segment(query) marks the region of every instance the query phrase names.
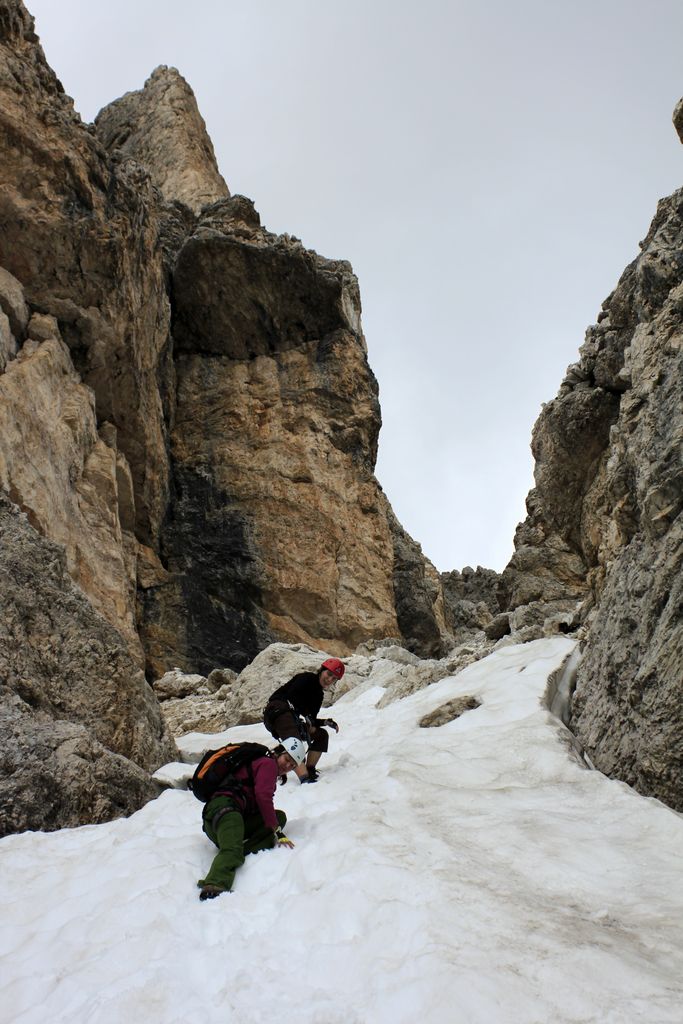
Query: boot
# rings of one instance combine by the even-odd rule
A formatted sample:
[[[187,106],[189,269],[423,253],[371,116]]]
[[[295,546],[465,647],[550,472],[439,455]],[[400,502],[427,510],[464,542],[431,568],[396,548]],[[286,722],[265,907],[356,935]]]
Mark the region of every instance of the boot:
[[[199,896],[200,901],[204,901],[209,899],[213,899],[228,891],[218,886],[212,885],[204,885],[201,890]]]

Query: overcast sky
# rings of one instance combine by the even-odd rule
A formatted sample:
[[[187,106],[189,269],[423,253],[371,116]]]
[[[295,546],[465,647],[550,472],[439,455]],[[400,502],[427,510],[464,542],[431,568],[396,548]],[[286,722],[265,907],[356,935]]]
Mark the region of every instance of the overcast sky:
[[[477,564],[501,571],[512,553],[513,534],[533,482],[529,439],[542,402],[554,398],[567,365],[575,361],[584,333],[646,233],[658,199],[683,185],[683,155],[670,116],[683,91],[683,3],[679,0],[513,0],[344,0],[193,0],[26,0],[48,59],[85,121],[126,91],[138,89],[158,64],[175,65],[193,87],[230,191],[252,197],[268,230],[293,234],[325,257],[349,259],[359,277],[370,362],[379,382],[383,419],[377,475],[403,525],[441,571]]]

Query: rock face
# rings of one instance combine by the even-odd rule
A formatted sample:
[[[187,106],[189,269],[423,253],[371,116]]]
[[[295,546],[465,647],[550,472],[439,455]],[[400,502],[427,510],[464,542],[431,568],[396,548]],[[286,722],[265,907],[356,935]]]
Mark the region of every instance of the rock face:
[[[0,184],[0,290],[4,297],[0,358],[7,367],[3,486],[44,535],[65,545],[70,571],[96,605],[126,637],[153,677],[174,666],[207,673],[218,664],[240,669],[271,639],[302,640],[342,654],[372,635],[401,635],[396,607],[417,648],[431,652],[449,643],[434,571],[418,556],[420,625],[414,629],[396,548],[396,523],[373,474],[380,421],[376,382],[368,365],[360,321],[359,287],[348,263],[326,261],[287,236],[277,237],[264,230],[250,200],[229,196],[190,88],[174,69],[158,68],[141,91],[128,94],[99,113],[94,131],[83,126],[41,53],[30,17],[18,0],[1,0],[2,126],[8,154]],[[15,361],[33,313],[39,337]],[[23,387],[37,393],[30,409],[19,409]]]
[[[372,636],[396,636],[428,654],[449,646],[438,578],[413,541],[403,535],[373,474],[380,421],[376,382],[367,362],[357,282],[347,262],[323,260],[294,239],[265,232],[250,200],[229,196],[190,88],[174,69],[158,68],[141,91],[127,95],[101,112],[95,126],[84,126],[44,57],[30,16],[20,0],[0,0],[0,487],[39,540],[59,545],[64,565],[95,616],[104,616],[111,628],[108,641],[154,678],[175,667],[206,674],[218,665],[240,670],[271,640],[302,641],[341,655]],[[6,827],[51,827],[106,815],[145,798],[144,770],[152,764],[93,731],[77,708],[59,698],[61,730],[101,766],[89,776],[87,800],[71,768],[59,773],[64,747],[50,745],[57,787],[65,795],[45,819],[37,807]],[[136,761],[143,775],[130,803],[109,797],[103,774],[109,755]],[[17,673],[22,687],[39,694],[46,683],[33,661]],[[56,659],[52,684],[66,686],[67,661]],[[21,741],[29,750],[38,718]]]
[[[29,315],[20,283],[10,274],[0,267],[0,374],[4,371],[11,360],[15,357],[18,347],[18,339],[23,339],[28,323]]]
[[[133,654],[144,661],[136,626],[136,563],[138,544],[156,545],[168,494],[168,461],[161,391],[170,371],[163,354],[168,348],[170,319],[159,241],[159,201],[146,173],[136,164],[111,161],[80,120],[42,54],[30,17],[20,2],[1,0],[0,5],[0,135],[3,157],[0,179],[0,301],[14,339],[9,349],[3,344],[1,472],[3,487],[45,536],[66,546],[69,570],[109,621],[126,635]],[[19,359],[11,359],[23,344]]]
[[[455,641],[459,643],[477,635],[479,631],[488,631],[501,612],[500,590],[501,586],[501,575],[493,571],[478,566],[476,570],[466,566],[461,572],[455,571],[442,574],[441,579],[447,620]],[[510,632],[508,618],[505,619],[505,628],[499,630],[496,638]]]
[[[160,386],[168,370],[162,356],[169,343],[169,304],[164,285],[159,242],[160,209],[158,199],[147,172],[129,160],[112,160],[81,122],[39,47],[31,18],[19,0],[2,0],[0,7],[0,137],[3,155],[0,189],[0,265],[20,282],[32,310],[55,317],[78,373],[95,394],[98,423],[109,422],[117,428],[119,448],[131,468],[136,497],[135,520],[138,537],[154,544],[167,502],[168,468]]]
[[[250,201],[237,196],[206,208],[177,256],[172,279],[177,383],[176,413],[171,438],[173,490],[160,548],[169,576],[142,589],[143,637],[154,671],[168,663],[205,672],[220,663],[241,670],[259,649],[276,639],[306,643],[341,655],[367,637],[400,634],[391,510],[373,474],[380,421],[376,382],[369,366],[361,327],[358,284],[347,262],[325,260],[287,236],[275,236],[264,230]],[[429,597],[431,620],[418,637],[421,644],[439,646],[445,626],[432,611],[440,596],[436,585]]]
[[[2,750],[2,772],[0,776],[0,835],[27,829],[49,829],[101,821],[134,811],[158,791],[148,775],[175,755],[175,746],[164,726],[156,700],[139,667],[128,654],[123,638],[92,606],[69,576],[63,547],[44,540],[21,513],[0,492],[0,739]]]
[[[503,576],[503,588],[513,612],[541,621],[553,616],[587,623],[588,637],[578,672],[571,724],[596,766],[683,811],[683,484],[683,361],[681,357],[683,294],[683,191],[661,201],[639,257],[625,271],[617,287],[604,304],[597,324],[589,329],[577,363],[570,367],[556,399],[545,406],[533,432],[536,486],[527,499],[529,517],[517,530],[515,555]]]
[[[140,91],[128,93],[105,108],[95,119],[97,135],[109,151],[117,151],[136,160],[150,172],[152,180],[168,201],[178,200],[198,213],[204,205],[229,196],[229,190],[218,169],[212,144],[191,89],[176,69],[163,66],[156,69]]]
[[[5,492],[26,512],[31,523],[42,535],[64,545],[68,570],[99,611],[121,630],[140,665],[144,660],[135,622],[136,588],[133,485],[127,461],[117,450],[117,433],[111,424],[97,425],[92,391],[82,384],[54,322],[50,337],[40,342],[29,336],[0,379],[0,483]]]
[[[393,590],[398,628],[403,641],[409,649],[423,657],[439,657],[454,645],[453,632],[454,621],[444,603],[444,594],[439,574],[423,554],[421,548],[404,530],[387,505],[387,515],[391,532],[393,551]],[[383,635],[394,636],[393,632]]]

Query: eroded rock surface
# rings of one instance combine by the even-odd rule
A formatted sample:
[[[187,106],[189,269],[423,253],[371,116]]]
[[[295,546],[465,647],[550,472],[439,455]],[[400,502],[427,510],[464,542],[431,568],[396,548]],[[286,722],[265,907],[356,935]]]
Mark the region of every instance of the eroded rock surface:
[[[683,577],[683,360],[681,355],[683,295],[683,191],[661,201],[639,257],[628,267],[604,305],[597,324],[589,329],[577,363],[570,367],[557,397],[545,406],[534,429],[535,483],[527,502],[529,516],[516,532],[516,552],[502,579],[512,624],[538,630],[554,622],[558,628],[572,629],[582,621],[589,629],[579,670],[571,724],[596,767],[683,810],[683,605],[680,582]]]
[[[456,643],[461,643],[483,631],[496,639],[510,632],[508,619],[503,629],[502,622],[491,630],[492,625],[501,612],[500,588],[501,576],[494,571],[478,566],[475,570],[468,566],[459,571],[454,571],[441,574],[446,618],[450,630]]]
[[[638,260],[628,268],[613,295],[606,301],[601,322],[588,336],[581,359],[596,366],[596,372],[622,389],[618,416],[590,503],[592,570],[592,593],[596,602],[586,653],[579,668],[572,724],[596,766],[683,811],[683,435],[683,194],[682,190],[661,203]]]
[[[30,17],[20,0],[3,0],[0,24],[0,127],[5,155],[0,182],[0,369],[10,366],[33,326],[32,342],[66,343],[72,366],[61,351],[64,387],[82,408],[64,410],[64,397],[43,385],[28,422],[21,425],[23,447],[57,421],[56,434],[70,449],[47,481],[58,511],[53,538],[65,544],[73,576],[138,651],[141,635],[151,676],[176,665],[208,673],[218,663],[240,668],[273,638],[309,641],[343,653],[370,636],[398,633],[396,602],[408,623],[411,598],[396,587],[391,511],[373,475],[380,418],[376,383],[367,363],[357,282],[348,263],[321,259],[293,238],[266,233],[251,202],[228,194],[190,88],[174,69],[158,68],[140,91],[128,94],[100,112],[95,129],[84,126],[44,58]],[[37,494],[40,466],[24,471],[8,451],[4,485],[48,537],[49,501]],[[82,548],[83,502],[111,506],[110,522],[96,525],[109,568],[96,572]],[[433,650],[441,643],[442,621],[427,605],[441,598],[433,580],[419,589],[422,620],[415,642]],[[14,389],[48,359],[33,346],[23,354]],[[414,563],[425,580],[434,573],[419,557]],[[140,592],[136,609],[130,600],[135,584]]]
[[[178,200],[197,213],[203,206],[230,195],[228,188],[218,169],[213,147],[191,88],[175,68],[160,66],[154,71],[141,90],[128,93],[101,110],[94,121],[97,135],[109,151],[117,150],[141,163],[150,172],[152,180],[168,201]]]
[[[164,283],[159,239],[161,212],[158,197],[146,171],[130,160],[110,158],[73,109],[73,104],[45,60],[30,17],[20,0],[2,0],[0,7],[0,145],[3,155],[0,177],[0,265],[20,283],[32,311],[55,316],[77,372],[95,394],[98,422],[110,421],[117,429],[118,447],[129,464],[134,482],[136,529],[141,540],[154,544],[167,499],[168,465],[160,383],[168,372],[163,356],[169,342],[169,305]]]
[[[228,195],[189,85],[173,69],[159,68],[139,92],[129,94],[101,112],[96,126],[84,126],[54,72],[47,66],[32,20],[21,0],[0,0],[0,488],[28,517],[32,529],[61,548],[64,566],[89,603],[92,615],[102,612],[114,630],[108,635],[117,651],[123,639],[133,662],[145,663],[151,679],[176,666],[208,676],[218,665],[241,669],[274,638],[345,654],[372,636],[397,636],[418,651],[437,652],[447,643],[437,574],[397,526],[374,474],[380,418],[377,385],[367,362],[357,281],[345,261],[325,261],[293,238],[267,233],[252,202]],[[60,697],[63,723],[50,757],[61,757],[69,745],[96,761],[102,775],[107,757],[93,746],[79,707]],[[50,825],[68,824],[87,811],[75,773],[73,818],[66,797],[51,809]],[[127,714],[125,690],[111,695],[109,718]],[[93,821],[116,803],[96,803],[99,783],[90,786]],[[50,686],[66,686],[65,662],[57,658]],[[135,757],[93,732],[93,741],[118,756]],[[37,702],[46,682],[39,672],[34,684]]]
[[[369,366],[361,327],[358,284],[347,262],[325,260],[288,236],[274,236],[262,228],[253,204],[241,196],[208,206],[178,256],[173,275],[174,341],[176,346],[177,404],[171,440],[174,471],[172,500],[161,545],[168,578],[143,589],[143,631],[152,669],[158,672],[166,661],[207,672],[217,664],[242,669],[260,649],[276,638],[346,654],[365,638],[403,633],[396,614],[402,605],[424,603],[430,621],[419,629],[418,646],[439,648],[441,631],[436,614],[441,592],[436,578],[426,598],[417,587],[398,598],[393,515],[374,475],[380,417],[376,382]],[[421,576],[429,571],[419,554]]]
[[[131,658],[121,635],[95,610],[69,576],[63,548],[43,539],[17,508],[0,493],[0,745],[2,749],[2,772],[0,776],[0,835],[27,829],[50,829],[106,820],[133,811],[159,792],[148,774],[176,755],[174,744],[164,725],[156,700],[139,667]]]
[[[83,385],[54,323],[52,336],[43,341],[28,339],[0,377],[0,487],[26,512],[32,525],[44,536],[64,546],[68,571],[101,613],[122,632],[140,666],[145,662],[135,622],[136,580],[136,549],[133,486],[127,460],[117,449],[117,430],[107,423],[98,430],[92,391]],[[49,326],[43,321],[32,322],[34,334]]]

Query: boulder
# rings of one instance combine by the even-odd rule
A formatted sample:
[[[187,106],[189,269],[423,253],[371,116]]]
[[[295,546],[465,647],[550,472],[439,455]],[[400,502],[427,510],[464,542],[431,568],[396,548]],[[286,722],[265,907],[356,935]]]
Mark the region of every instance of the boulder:
[[[471,696],[462,696],[454,699],[440,706],[421,718],[418,724],[422,728],[430,728],[439,727],[447,723],[456,719],[468,711],[474,710],[482,705],[478,699]]]
[[[203,676],[196,674],[187,674],[176,668],[166,673],[159,679],[153,682],[152,687],[157,697],[161,701],[186,697],[195,694],[212,692],[207,685],[207,679]]]

